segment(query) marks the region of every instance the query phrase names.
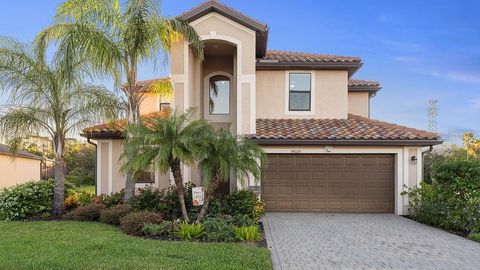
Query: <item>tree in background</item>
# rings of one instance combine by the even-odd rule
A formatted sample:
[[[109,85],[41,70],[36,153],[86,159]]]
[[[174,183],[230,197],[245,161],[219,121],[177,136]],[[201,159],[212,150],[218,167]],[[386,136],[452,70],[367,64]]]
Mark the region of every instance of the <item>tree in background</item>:
[[[55,184],[53,214],[58,215],[64,211],[65,145],[67,135],[77,133],[81,128],[102,120],[106,117],[116,117],[120,105],[116,96],[103,87],[85,83],[84,79],[91,67],[77,55],[61,49],[57,50],[51,62],[46,61],[46,47],[24,44],[10,38],[2,37],[0,41],[0,86],[3,91],[9,93],[10,106],[0,112],[0,134],[8,143],[13,151],[17,151],[21,147],[22,139],[39,134],[46,134],[53,141],[54,155],[54,172]]]
[[[172,18],[165,18],[161,12],[161,5],[159,0],[128,0],[120,2],[119,0],[68,0],[58,7],[55,24],[40,33],[37,40],[45,44],[50,40],[59,41],[59,49],[69,54],[75,54],[91,63],[93,68],[102,74],[106,74],[114,78],[116,86],[121,86],[121,79],[126,79],[126,84],[121,88],[126,97],[128,123],[138,125],[141,121],[139,107],[144,94],[137,85],[138,65],[148,60],[156,60],[162,52],[167,55],[171,49],[173,43],[183,39],[190,43],[191,48],[201,57],[203,57],[203,44],[196,32],[187,22]],[[134,196],[134,171],[126,171],[125,201],[129,201]],[[171,94],[171,85],[160,81],[149,85],[153,93]]]
[[[467,151],[468,155],[473,156],[480,156],[480,139],[475,138],[473,133],[469,132],[470,133],[465,133],[463,136],[463,146],[466,151]]]
[[[95,159],[96,151],[94,146],[90,144],[82,142],[74,141],[66,143],[65,149],[66,179],[69,182],[74,184],[78,187],[86,185],[95,185]]]

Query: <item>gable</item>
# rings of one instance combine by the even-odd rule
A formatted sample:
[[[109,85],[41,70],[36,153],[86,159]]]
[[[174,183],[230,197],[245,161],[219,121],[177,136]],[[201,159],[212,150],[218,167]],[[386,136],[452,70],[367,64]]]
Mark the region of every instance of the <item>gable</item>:
[[[198,20],[203,17],[213,12],[217,13],[226,18],[251,30],[255,32],[256,40],[256,46],[255,50],[256,54],[256,58],[260,58],[264,57],[267,49],[267,45],[268,33],[269,29],[267,25],[249,17],[242,13],[216,1],[211,0],[201,4],[198,6],[193,8],[179,16],[177,18],[191,23]]]

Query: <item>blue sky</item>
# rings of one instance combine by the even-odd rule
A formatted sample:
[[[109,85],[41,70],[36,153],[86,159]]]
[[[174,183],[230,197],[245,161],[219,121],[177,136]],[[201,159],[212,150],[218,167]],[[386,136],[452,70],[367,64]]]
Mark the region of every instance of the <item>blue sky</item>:
[[[395,1],[373,0],[358,1],[354,0],[330,1],[298,0],[294,1],[284,0],[221,0],[226,4],[270,25],[269,48],[275,49],[344,55],[361,56],[365,66],[353,77],[380,81],[383,88],[372,101],[371,118],[427,129],[427,100],[437,98],[439,105],[438,130],[443,133],[453,134],[465,131],[480,132],[480,21],[478,17],[480,1],[412,0]],[[15,1],[2,1],[0,11],[0,35],[12,36],[24,42],[32,40],[38,31],[51,23],[56,7],[61,1],[53,0],[19,0]],[[203,1],[199,0],[187,1],[164,0],[162,4],[165,15],[175,16]],[[154,68],[147,62],[141,69],[140,79],[146,79],[168,74],[168,67]],[[5,96],[0,101],[5,102]]]

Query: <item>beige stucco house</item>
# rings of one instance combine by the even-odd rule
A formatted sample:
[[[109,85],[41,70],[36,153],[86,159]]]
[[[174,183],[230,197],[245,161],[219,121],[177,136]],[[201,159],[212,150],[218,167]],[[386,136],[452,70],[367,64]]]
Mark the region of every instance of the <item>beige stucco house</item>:
[[[186,42],[178,42],[172,47],[170,77],[174,90],[172,100],[164,100],[155,94],[147,93],[141,108],[144,117],[161,114],[160,108],[171,107],[178,111],[197,108],[199,118],[206,119],[216,127],[228,129],[233,133],[245,136],[260,145],[269,156],[261,183],[250,178],[244,185],[232,176],[228,188],[249,188],[258,192],[266,203],[267,211],[364,212],[389,212],[401,215],[406,213],[409,199],[400,193],[406,189],[420,183],[422,175],[422,153],[431,146],[442,143],[438,135],[424,131],[370,119],[370,102],[381,88],[378,82],[353,79],[353,74],[364,65],[359,57],[354,57],[267,50],[269,27],[216,1],[208,1],[182,14],[179,18],[188,21],[196,30],[205,44],[204,60],[200,61]],[[98,125],[84,130],[82,135],[97,142],[97,193],[117,192],[124,187],[124,177],[119,171],[119,157],[122,151],[124,122]],[[138,186],[148,183],[160,188],[166,188],[171,181],[169,175],[162,175],[152,168],[139,177]],[[196,167],[183,166],[184,178],[201,186],[201,175]],[[138,83],[148,92],[148,86],[152,81]]]
[[[21,184],[33,180],[40,180],[41,176],[41,167],[42,157],[23,151],[19,151],[14,154],[12,154],[9,147],[0,143],[0,189],[18,184]]]

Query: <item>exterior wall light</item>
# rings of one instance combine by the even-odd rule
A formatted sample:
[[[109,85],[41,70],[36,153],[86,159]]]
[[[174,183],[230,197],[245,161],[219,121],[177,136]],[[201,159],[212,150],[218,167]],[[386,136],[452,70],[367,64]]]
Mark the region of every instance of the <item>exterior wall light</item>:
[[[412,164],[416,164],[417,162],[417,157],[416,156],[412,156],[411,159]]]
[[[325,146],[325,151],[329,153],[332,151],[333,147],[331,146]]]

